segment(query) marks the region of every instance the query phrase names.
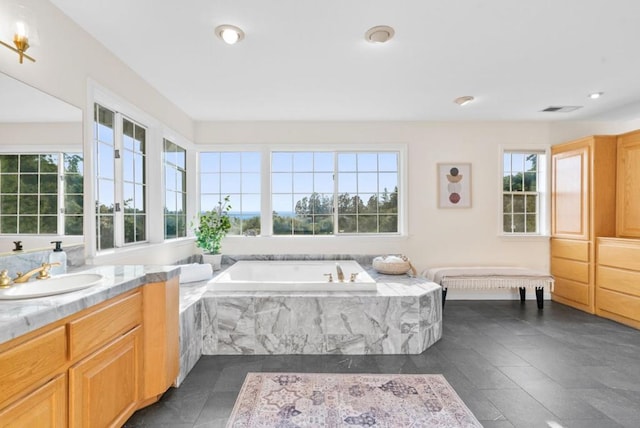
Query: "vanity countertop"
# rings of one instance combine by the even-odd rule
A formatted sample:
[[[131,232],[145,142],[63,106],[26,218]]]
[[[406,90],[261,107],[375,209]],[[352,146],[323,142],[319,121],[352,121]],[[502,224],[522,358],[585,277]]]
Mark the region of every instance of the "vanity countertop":
[[[120,266],[89,266],[69,273],[94,273],[101,274],[103,278],[99,284],[85,289],[60,295],[18,300],[0,300],[0,344],[49,324],[145,284],[155,282],[164,282],[180,274],[178,266],[160,266],[122,265]]]

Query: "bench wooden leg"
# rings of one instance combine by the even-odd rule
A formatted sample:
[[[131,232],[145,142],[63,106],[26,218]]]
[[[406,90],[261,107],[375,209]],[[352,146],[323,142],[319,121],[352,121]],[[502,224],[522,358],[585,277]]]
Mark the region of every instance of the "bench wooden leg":
[[[520,296],[520,300],[521,302],[525,302],[526,294],[526,289],[525,287],[521,287],[519,288]]]
[[[535,291],[536,295],[537,305],[538,309],[543,309],[543,305],[544,289],[543,287],[536,287]]]
[[[442,306],[444,309],[446,298],[447,292],[447,288],[443,287],[442,288]]]

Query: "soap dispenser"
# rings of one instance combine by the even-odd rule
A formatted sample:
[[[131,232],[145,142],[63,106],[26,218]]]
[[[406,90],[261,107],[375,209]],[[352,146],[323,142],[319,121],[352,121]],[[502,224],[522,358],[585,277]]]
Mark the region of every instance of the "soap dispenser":
[[[54,275],[58,274],[62,274],[66,273],[67,269],[67,255],[61,247],[62,241],[52,241],[50,242],[56,245],[52,252],[49,256],[49,263],[59,263],[59,266],[51,266],[50,273]]]

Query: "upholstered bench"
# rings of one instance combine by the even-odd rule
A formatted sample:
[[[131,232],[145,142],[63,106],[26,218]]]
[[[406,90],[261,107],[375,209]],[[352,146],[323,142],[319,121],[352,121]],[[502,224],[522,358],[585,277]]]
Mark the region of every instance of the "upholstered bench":
[[[553,277],[546,273],[522,267],[439,267],[426,270],[421,274],[429,280],[441,285],[443,291],[442,302],[444,306],[448,288],[471,289],[514,288],[518,288],[520,292],[520,299],[524,303],[526,295],[526,288],[535,289],[538,309],[543,309],[543,297],[544,287],[548,286],[552,291],[554,282]]]

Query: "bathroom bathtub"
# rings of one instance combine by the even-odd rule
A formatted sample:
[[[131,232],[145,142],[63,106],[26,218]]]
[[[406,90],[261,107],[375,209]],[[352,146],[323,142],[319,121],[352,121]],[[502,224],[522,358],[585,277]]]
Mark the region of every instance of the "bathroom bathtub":
[[[239,261],[208,282],[210,291],[277,291],[286,292],[343,291],[377,291],[376,283],[362,267],[356,261]],[[338,282],[337,265],[341,266],[346,281]],[[350,282],[351,273],[358,273],[354,282]],[[334,282],[329,282],[327,274],[331,274]]]

